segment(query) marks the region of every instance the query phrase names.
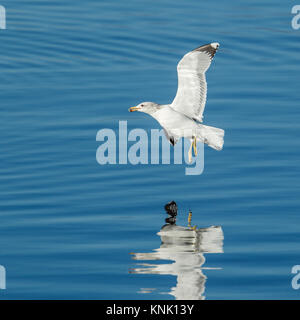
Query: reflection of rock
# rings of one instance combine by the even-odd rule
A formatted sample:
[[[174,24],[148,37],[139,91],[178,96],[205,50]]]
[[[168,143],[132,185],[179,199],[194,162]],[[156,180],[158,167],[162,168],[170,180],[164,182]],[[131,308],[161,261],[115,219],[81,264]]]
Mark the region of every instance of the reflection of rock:
[[[205,298],[203,295],[205,288],[206,277],[202,272],[201,268],[205,261],[204,253],[223,253],[223,233],[222,228],[213,226],[208,228],[193,229],[175,225],[167,224],[158,233],[162,242],[160,248],[156,249],[150,253],[137,253],[133,254],[133,259],[138,260],[171,260],[175,262],[164,264],[152,264],[142,263],[140,268],[135,268],[130,272],[134,273],[155,274],[168,274],[177,276],[177,286],[172,288],[169,294],[173,295],[176,299],[185,300],[200,300]]]

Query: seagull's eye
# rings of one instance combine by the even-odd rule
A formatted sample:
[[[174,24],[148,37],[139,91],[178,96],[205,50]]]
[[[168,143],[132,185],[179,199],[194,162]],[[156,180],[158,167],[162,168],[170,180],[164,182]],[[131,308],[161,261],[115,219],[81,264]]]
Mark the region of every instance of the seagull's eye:
[[[143,105],[145,104],[141,104],[141,107],[145,106]]]

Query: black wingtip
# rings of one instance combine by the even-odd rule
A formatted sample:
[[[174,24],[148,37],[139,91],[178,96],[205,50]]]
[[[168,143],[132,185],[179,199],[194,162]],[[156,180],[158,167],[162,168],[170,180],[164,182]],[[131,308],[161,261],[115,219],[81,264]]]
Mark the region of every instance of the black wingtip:
[[[210,55],[210,56],[212,60],[217,51],[220,45],[218,44],[220,43],[214,42],[216,43],[212,43],[201,46],[191,51],[197,51],[204,52]]]
[[[170,217],[165,219],[165,222],[168,224],[174,225],[176,222],[176,216],[174,217]]]
[[[178,209],[177,205],[175,201],[170,201],[172,202],[167,203],[164,207],[167,213],[168,214],[172,217],[177,216],[177,213]]]
[[[173,147],[175,145],[175,141],[173,137],[170,137],[170,142]]]

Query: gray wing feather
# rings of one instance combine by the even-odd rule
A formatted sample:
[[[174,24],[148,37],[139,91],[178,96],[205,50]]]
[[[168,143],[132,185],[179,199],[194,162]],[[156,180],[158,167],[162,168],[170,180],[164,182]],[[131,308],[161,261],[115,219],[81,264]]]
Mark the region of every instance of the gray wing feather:
[[[207,93],[207,86],[205,73],[209,67],[214,56],[219,46],[216,42],[199,47],[188,53],[181,59],[177,66],[178,78],[178,88],[176,96],[171,105],[173,109],[185,115],[198,121],[202,122],[203,114],[205,106]]]

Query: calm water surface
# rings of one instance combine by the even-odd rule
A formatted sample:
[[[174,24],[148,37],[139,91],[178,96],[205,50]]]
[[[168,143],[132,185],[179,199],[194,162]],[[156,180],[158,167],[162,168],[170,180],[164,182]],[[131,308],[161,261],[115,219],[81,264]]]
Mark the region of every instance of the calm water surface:
[[[299,84],[300,64],[300,32],[291,28],[291,3],[281,1],[227,1],[104,1],[31,1],[1,0],[7,11],[7,30],[0,30],[1,45],[0,54],[1,131],[0,148],[0,265],[5,266],[7,274],[7,290],[0,290],[0,299],[172,299],[176,298],[209,299],[299,299],[300,292],[291,288],[291,267],[300,263],[300,196]],[[185,165],[99,165],[96,160],[96,133],[103,128],[117,129],[119,120],[128,121],[128,130],[139,127],[149,131],[160,126],[151,118],[139,113],[128,113],[128,108],[143,101],[171,102],[177,90],[176,64],[183,54],[201,44],[218,41],[221,47],[207,75],[208,95],[205,123],[226,130],[224,151],[219,152],[205,147],[205,170],[201,176],[185,176]],[[176,230],[166,234],[161,230],[165,217],[163,205],[174,199],[179,207],[177,226],[188,233],[182,238]],[[186,230],[188,209],[193,211],[193,221],[199,231]]]

